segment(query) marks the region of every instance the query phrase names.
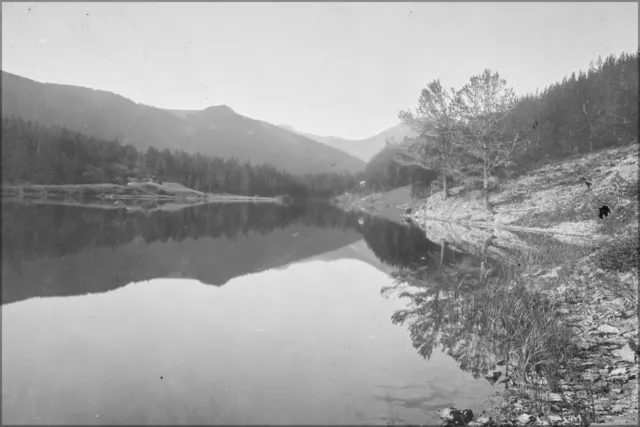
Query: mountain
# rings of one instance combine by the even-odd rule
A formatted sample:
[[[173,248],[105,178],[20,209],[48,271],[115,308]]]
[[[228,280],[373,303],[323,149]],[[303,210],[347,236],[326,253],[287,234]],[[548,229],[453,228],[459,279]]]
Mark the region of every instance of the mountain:
[[[280,125],[281,128],[298,134],[343,151],[364,161],[367,162],[376,154],[384,148],[387,139],[391,138],[397,140],[398,142],[403,140],[405,136],[412,137],[417,136],[417,133],[407,125],[400,123],[371,137],[360,140],[352,140],[330,136],[319,136],[297,130],[287,125]]]
[[[122,96],[109,92],[74,86],[38,82],[2,71],[2,115],[18,115],[27,120],[35,120],[46,126],[56,125],[70,128],[90,136],[106,139],[115,139],[143,150],[151,146],[161,149],[182,149],[188,152],[225,158],[232,157],[258,164],[269,164],[284,171],[294,174],[349,171],[354,172],[361,171],[365,164],[362,160],[335,148],[274,125],[240,115],[226,105],[213,106],[201,111],[187,110],[166,110],[136,103]]]

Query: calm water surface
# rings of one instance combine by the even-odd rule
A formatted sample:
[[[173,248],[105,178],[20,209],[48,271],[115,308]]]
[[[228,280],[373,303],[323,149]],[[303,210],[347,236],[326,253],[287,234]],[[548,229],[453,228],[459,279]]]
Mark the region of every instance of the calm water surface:
[[[395,283],[392,275],[400,271],[409,272],[440,257],[440,246],[425,239],[420,231],[380,219],[346,214],[330,206],[285,207],[264,205],[214,205],[169,212],[132,213],[83,208],[3,204],[2,333],[2,422],[6,424],[342,424],[436,423],[436,409],[451,405],[476,408],[496,390],[483,378],[460,368],[464,363],[437,348],[425,352],[426,338],[409,331],[406,325],[392,321],[393,316],[407,307],[407,301],[381,292]],[[451,252],[446,262],[463,263],[473,257]]]

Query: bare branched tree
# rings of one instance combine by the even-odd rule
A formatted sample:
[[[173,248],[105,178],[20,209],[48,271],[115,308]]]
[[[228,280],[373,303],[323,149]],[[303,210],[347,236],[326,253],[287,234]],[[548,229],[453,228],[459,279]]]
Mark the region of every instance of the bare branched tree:
[[[438,170],[442,176],[443,190],[443,200],[447,198],[449,194],[447,179],[453,176],[459,169],[456,164],[457,159],[454,154],[459,133],[458,121],[459,123],[458,111],[455,104],[456,94],[454,89],[444,90],[439,80],[433,80],[422,90],[415,113],[408,111],[401,111],[398,116],[402,122],[412,127],[420,136],[399,152],[399,162],[423,165],[426,168]]]
[[[489,178],[496,168],[505,168],[512,165],[515,155],[523,151],[528,144],[528,139],[520,135],[516,127],[512,126],[507,119],[507,114],[516,106],[517,98],[513,90],[507,87],[507,81],[500,78],[499,74],[488,69],[481,74],[473,77],[457,94],[456,103],[460,116],[460,124],[463,128],[464,142],[467,153],[481,160],[481,167],[484,189],[484,202],[487,209],[493,211],[488,199],[489,193]]]

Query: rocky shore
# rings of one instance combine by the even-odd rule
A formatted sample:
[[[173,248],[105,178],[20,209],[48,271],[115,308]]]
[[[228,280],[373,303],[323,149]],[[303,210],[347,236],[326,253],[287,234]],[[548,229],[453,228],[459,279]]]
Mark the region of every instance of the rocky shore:
[[[445,426],[493,426],[500,425],[523,426],[529,425],[552,426],[579,425],[638,425],[638,319],[637,304],[621,296],[605,284],[617,279],[601,269],[593,269],[586,260],[578,265],[562,285],[556,287],[558,282],[548,289],[549,296],[559,302],[557,313],[574,332],[578,349],[571,371],[560,372],[567,376],[559,379],[555,393],[544,377],[533,378],[530,384],[518,384],[511,380],[500,365],[486,377],[489,382],[496,383],[502,393],[501,400],[492,413],[474,415],[470,409],[443,408],[438,412]],[[637,274],[627,273],[618,275],[617,280],[632,289],[638,286]]]
[[[553,377],[543,372],[531,374],[527,381],[522,381],[522,373],[507,373],[504,363],[499,362],[485,377],[495,386],[498,393],[490,411],[478,414],[467,408],[442,408],[439,412],[443,426],[495,426],[638,425],[638,274],[637,269],[638,209],[637,194],[638,146],[615,149],[533,171],[529,176],[503,183],[500,192],[491,197],[496,212],[490,215],[479,201],[455,194],[446,201],[434,194],[414,215],[414,222],[426,231],[430,239],[445,238],[454,244],[464,243],[479,246],[483,233],[468,231],[476,226],[494,234],[501,232],[503,241],[519,247],[521,242],[503,231],[516,230],[545,233],[561,241],[583,246],[592,252],[572,262],[542,269],[533,267],[520,274],[527,277],[530,286],[539,290],[555,305],[557,315],[570,331],[574,348],[571,361],[557,369]],[[620,241],[633,242],[626,253],[635,251],[635,263],[631,266],[603,267],[602,259],[618,257],[607,252]],[[598,219],[593,211],[599,203],[609,204],[617,215],[608,222]],[[574,179],[589,169],[597,188],[586,192]]]
[[[351,195],[348,204],[379,216],[387,211],[399,222],[398,204],[413,207],[412,222],[423,229],[429,239],[435,242],[446,241],[449,247],[518,266],[517,274],[527,285],[550,301],[571,345],[570,358],[550,372],[507,372],[508,363],[501,359],[485,376],[496,388],[496,397],[491,403],[492,410],[477,414],[470,408],[443,408],[438,412],[445,426],[471,425],[490,426],[638,425],[638,198],[638,143],[607,150],[544,166],[519,177],[501,182],[497,191],[489,194],[493,212],[488,212],[477,195],[462,188],[454,188],[446,201],[438,192],[421,204],[411,200],[407,187],[362,198]],[[607,218],[598,218],[598,208],[606,204],[612,211]],[[537,245],[537,252],[524,262],[518,260]],[[586,175],[592,184],[588,189],[580,179]],[[552,344],[546,344],[546,351],[555,351]]]

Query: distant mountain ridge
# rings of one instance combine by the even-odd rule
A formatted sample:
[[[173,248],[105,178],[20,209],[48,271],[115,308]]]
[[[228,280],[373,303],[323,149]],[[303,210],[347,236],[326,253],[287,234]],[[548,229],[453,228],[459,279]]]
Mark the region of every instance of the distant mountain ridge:
[[[353,140],[331,136],[319,136],[297,130],[290,126],[286,125],[281,125],[279,127],[341,150],[366,162],[368,162],[372,157],[383,149],[386,143],[387,139],[394,139],[399,142],[403,140],[405,136],[412,137],[416,137],[417,133],[410,127],[400,122],[399,124],[376,134],[368,138],[360,140]]]
[[[143,150],[151,146],[161,149],[180,149],[193,153],[226,158],[233,157],[256,164],[268,164],[292,174],[298,174],[347,171],[356,172],[364,170],[365,162],[340,150],[304,136],[265,122],[240,115],[227,105],[213,106],[200,111],[182,110],[167,110],[136,103],[124,97],[110,92],[75,86],[38,82],[2,71],[2,115],[16,114],[27,120],[34,120],[46,126],[62,126],[81,132],[89,136],[110,140],[115,139]]]

